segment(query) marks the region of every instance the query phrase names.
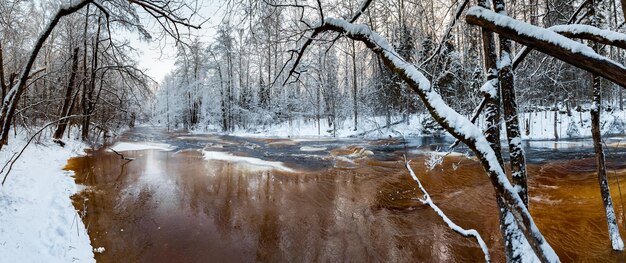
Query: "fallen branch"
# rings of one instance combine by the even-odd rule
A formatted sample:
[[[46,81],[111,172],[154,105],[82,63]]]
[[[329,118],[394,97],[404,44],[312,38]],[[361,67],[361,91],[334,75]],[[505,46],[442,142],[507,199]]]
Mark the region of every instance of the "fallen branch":
[[[430,196],[412,169],[410,165],[410,161],[407,161],[405,155],[405,166],[409,172],[414,181],[418,184],[419,189],[424,193],[423,199],[420,199],[421,202],[431,207],[443,220],[452,230],[465,237],[474,237],[477,241],[485,257],[485,262],[490,262],[490,255],[486,244],[480,235],[475,229],[471,229],[467,230],[461,227],[452,221],[432,200]]]
[[[356,137],[363,136],[376,131],[380,131],[382,129],[389,128],[391,127],[402,123],[406,121],[402,120],[400,120],[381,127],[378,127],[374,129],[362,132],[358,134],[351,136],[352,137]]]
[[[108,149],[110,150],[116,154],[121,157],[122,161],[123,160],[131,161],[135,159],[133,158],[128,158],[111,148]]]

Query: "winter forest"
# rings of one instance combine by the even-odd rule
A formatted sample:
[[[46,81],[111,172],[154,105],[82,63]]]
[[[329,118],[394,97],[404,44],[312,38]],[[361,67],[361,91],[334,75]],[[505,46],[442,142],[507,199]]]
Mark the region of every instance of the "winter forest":
[[[620,181],[626,180],[626,114],[623,95],[626,84],[626,0],[440,0],[212,0],[3,0],[0,4],[0,82],[2,101],[0,112],[0,252],[11,262],[120,262],[169,262],[242,261],[541,262],[605,262],[626,260],[623,238],[626,220]]]

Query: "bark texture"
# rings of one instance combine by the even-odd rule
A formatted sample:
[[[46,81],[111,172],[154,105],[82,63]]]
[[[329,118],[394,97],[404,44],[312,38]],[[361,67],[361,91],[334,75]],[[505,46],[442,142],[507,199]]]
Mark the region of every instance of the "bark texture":
[[[73,52],[72,61],[72,67],[67,87],[63,105],[59,117],[63,119],[58,123],[57,128],[53,136],[54,139],[60,140],[63,136],[67,126],[69,119],[65,118],[69,115],[72,109],[73,103],[73,97],[75,82],[78,66],[78,56],[79,48],[75,48]]]

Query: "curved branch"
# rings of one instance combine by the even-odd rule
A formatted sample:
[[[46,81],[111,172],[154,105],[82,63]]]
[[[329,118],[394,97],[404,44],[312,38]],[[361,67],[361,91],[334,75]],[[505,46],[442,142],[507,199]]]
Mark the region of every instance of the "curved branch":
[[[513,188],[499,162],[496,155],[480,129],[463,116],[448,106],[440,95],[432,88],[427,78],[412,65],[400,57],[383,37],[372,31],[366,25],[355,25],[343,20],[327,18],[321,26],[315,30],[319,33],[329,31],[338,32],[352,39],[363,42],[367,47],[380,57],[387,66],[407,83],[409,87],[417,93],[434,119],[452,135],[467,145],[476,155],[486,171],[495,190],[510,210],[520,229],[524,234],[536,255],[544,262],[558,262],[559,258],[540,232],[521,198]]]
[[[474,237],[478,243],[485,257],[485,262],[491,262],[490,254],[488,248],[486,244],[480,235],[477,230],[473,229],[468,230],[461,227],[452,221],[432,200],[430,196],[412,169],[410,165],[410,161],[405,161],[405,166],[409,172],[414,181],[418,184],[419,189],[424,193],[424,199],[420,201],[423,203],[429,205],[442,219],[452,230],[465,237]]]
[[[283,83],[283,86],[287,84],[291,76],[295,74],[300,75],[296,70],[300,62],[303,55],[306,50],[317,36],[323,31],[318,27],[313,30],[311,34],[305,42],[298,51],[294,50],[289,60],[290,62],[295,52],[296,59]],[[358,11],[349,19],[349,22],[352,23],[356,21],[367,9],[371,4],[374,0],[363,0],[360,6]],[[318,0],[318,2],[322,19],[321,21],[325,21],[323,18],[323,14],[321,9],[321,5]],[[332,42],[333,43],[338,40],[342,36],[339,33]],[[283,72],[284,65],[279,74]]]

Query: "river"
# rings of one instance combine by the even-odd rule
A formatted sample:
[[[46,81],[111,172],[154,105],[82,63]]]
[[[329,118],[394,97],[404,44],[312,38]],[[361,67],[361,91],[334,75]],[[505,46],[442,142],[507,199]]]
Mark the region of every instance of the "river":
[[[252,138],[167,132],[156,128],[140,127],[127,132],[117,140],[125,142],[158,142],[172,145],[172,151],[148,150],[122,152],[126,157],[135,158],[130,162],[103,148],[69,160],[66,169],[75,172],[75,180],[86,188],[73,197],[75,208],[80,211],[94,248],[105,247],[105,252],[95,254],[97,262],[301,262],[305,261],[396,262],[481,262],[484,258],[474,239],[465,238],[452,231],[430,208],[416,199],[422,195],[403,166],[403,155],[407,155],[415,172],[440,208],[461,227],[477,229],[488,245],[495,263],[504,261],[494,191],[480,164],[463,148],[445,157],[440,165],[428,170],[425,160],[436,160],[433,153],[451,143],[450,139],[426,137],[401,140]],[[590,140],[526,142],[529,176],[530,210],[539,228],[564,262],[626,262],[625,254],[611,251]],[[609,179],[622,236],[626,236],[622,201],[617,181],[626,193],[626,149],[620,143],[623,138],[607,138],[607,159],[610,170]],[[204,159],[203,150],[208,157],[227,154],[250,157],[228,162],[222,158]]]

